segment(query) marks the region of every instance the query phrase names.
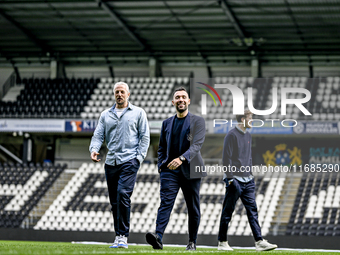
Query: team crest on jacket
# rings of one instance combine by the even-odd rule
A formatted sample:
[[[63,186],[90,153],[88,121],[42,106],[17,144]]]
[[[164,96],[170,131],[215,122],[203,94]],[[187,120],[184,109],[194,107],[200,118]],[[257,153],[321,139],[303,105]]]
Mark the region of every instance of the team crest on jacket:
[[[192,141],[193,137],[193,136],[190,132],[187,136],[187,140],[190,141]]]

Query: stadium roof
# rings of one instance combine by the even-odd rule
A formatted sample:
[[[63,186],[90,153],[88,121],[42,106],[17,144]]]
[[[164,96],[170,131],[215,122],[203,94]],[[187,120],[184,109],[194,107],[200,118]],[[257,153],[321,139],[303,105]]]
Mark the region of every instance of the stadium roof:
[[[340,0],[239,0],[201,1],[194,0],[176,1],[135,1],[127,0],[119,1],[97,0],[0,0],[0,64],[7,65],[26,63],[44,64],[53,59],[61,60],[67,64],[101,64],[105,65],[128,64],[147,64],[150,57],[154,57],[162,63],[199,63],[209,65],[224,63],[248,62],[255,57],[264,61],[301,61],[307,63],[318,61],[340,61]]]

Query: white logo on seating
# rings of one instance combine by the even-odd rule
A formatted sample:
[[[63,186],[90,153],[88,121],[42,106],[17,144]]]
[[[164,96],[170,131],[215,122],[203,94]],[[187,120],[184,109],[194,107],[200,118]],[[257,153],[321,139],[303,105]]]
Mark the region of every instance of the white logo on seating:
[[[23,185],[20,184],[16,185],[12,184],[8,185],[9,184],[0,185],[0,196],[14,196],[4,209],[7,211],[20,211],[23,205],[30,199],[33,194],[40,186],[44,181],[48,175],[49,174],[45,171],[41,172],[42,171],[36,171],[27,182]]]

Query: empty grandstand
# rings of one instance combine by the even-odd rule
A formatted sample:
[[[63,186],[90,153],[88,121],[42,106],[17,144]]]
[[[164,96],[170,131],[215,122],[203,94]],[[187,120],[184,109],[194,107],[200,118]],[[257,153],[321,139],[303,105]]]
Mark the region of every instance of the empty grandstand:
[[[253,115],[263,126],[250,129],[252,137],[252,164],[263,171],[253,172],[256,188],[256,198],[263,235],[291,247],[339,248],[338,239],[340,235],[340,180],[339,176],[340,156],[340,100],[339,1],[313,0],[256,1],[240,0],[200,1],[120,1],[58,0],[44,1],[0,0],[0,239],[72,240],[97,240],[107,236],[110,242],[114,235],[113,222],[106,184],[104,165],[107,148],[103,144],[98,156],[102,161],[95,165],[91,160],[88,150],[91,137],[97,125],[101,113],[115,104],[113,88],[116,82],[122,81],[128,83],[131,94],[128,101],[145,110],[150,128],[150,146],[145,159],[140,168],[132,197],[131,220],[131,242],[144,242],[144,234],[154,228],[160,200],[160,186],[157,166],[159,141],[162,121],[176,114],[172,101],[173,91],[181,85],[191,94],[190,112],[204,117],[206,124],[206,136],[201,152],[206,166],[222,165],[223,141],[236,119],[233,110],[237,100],[229,89],[216,88],[217,83],[233,85],[240,89],[244,97],[244,106],[248,107],[248,89],[252,89],[252,104],[256,110],[267,110],[277,103],[275,111],[268,115]],[[202,179],[200,194],[201,203],[200,242],[216,246],[223,200],[226,189],[222,172],[210,171],[207,177]],[[184,196],[179,192],[165,235],[165,243],[184,243],[188,232],[188,219]],[[236,205],[228,232],[232,241],[246,247],[253,245],[245,208],[240,201]],[[283,87],[288,89],[286,115],[281,108]],[[295,89],[303,89],[311,95],[301,106],[293,102],[306,96]],[[269,171],[270,167],[286,167],[287,171]],[[306,109],[312,115],[305,115],[301,108]],[[203,87],[203,82],[215,89]]]

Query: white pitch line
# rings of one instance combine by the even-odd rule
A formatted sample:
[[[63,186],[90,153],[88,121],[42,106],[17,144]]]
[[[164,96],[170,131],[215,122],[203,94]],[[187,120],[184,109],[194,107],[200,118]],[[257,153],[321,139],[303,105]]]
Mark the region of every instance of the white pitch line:
[[[285,248],[278,248],[274,250],[283,251],[288,251],[309,252],[329,252],[340,253],[340,250],[336,250],[318,249],[305,249]],[[72,243],[77,244],[81,244],[102,245],[110,245],[113,243],[97,242],[91,242],[87,241],[81,242],[77,242],[73,241]],[[251,250],[255,251],[255,247],[248,247],[230,246],[234,249],[247,250]],[[181,247],[185,248],[186,246],[187,245],[167,244],[163,246],[166,247]],[[216,246],[197,245],[197,248],[212,248],[213,250],[215,247],[217,252],[217,246]],[[135,246],[150,246],[147,244],[128,243],[128,245]],[[161,250],[159,251],[154,251],[157,252],[168,253],[167,251]],[[142,250],[137,252],[147,252],[149,253],[153,251],[145,251]],[[216,252],[214,251],[201,251],[204,252]],[[132,253],[135,251],[131,251],[129,252],[125,252],[128,253]],[[180,251],[176,251],[176,253],[180,253]],[[195,251],[198,252],[200,251]]]

